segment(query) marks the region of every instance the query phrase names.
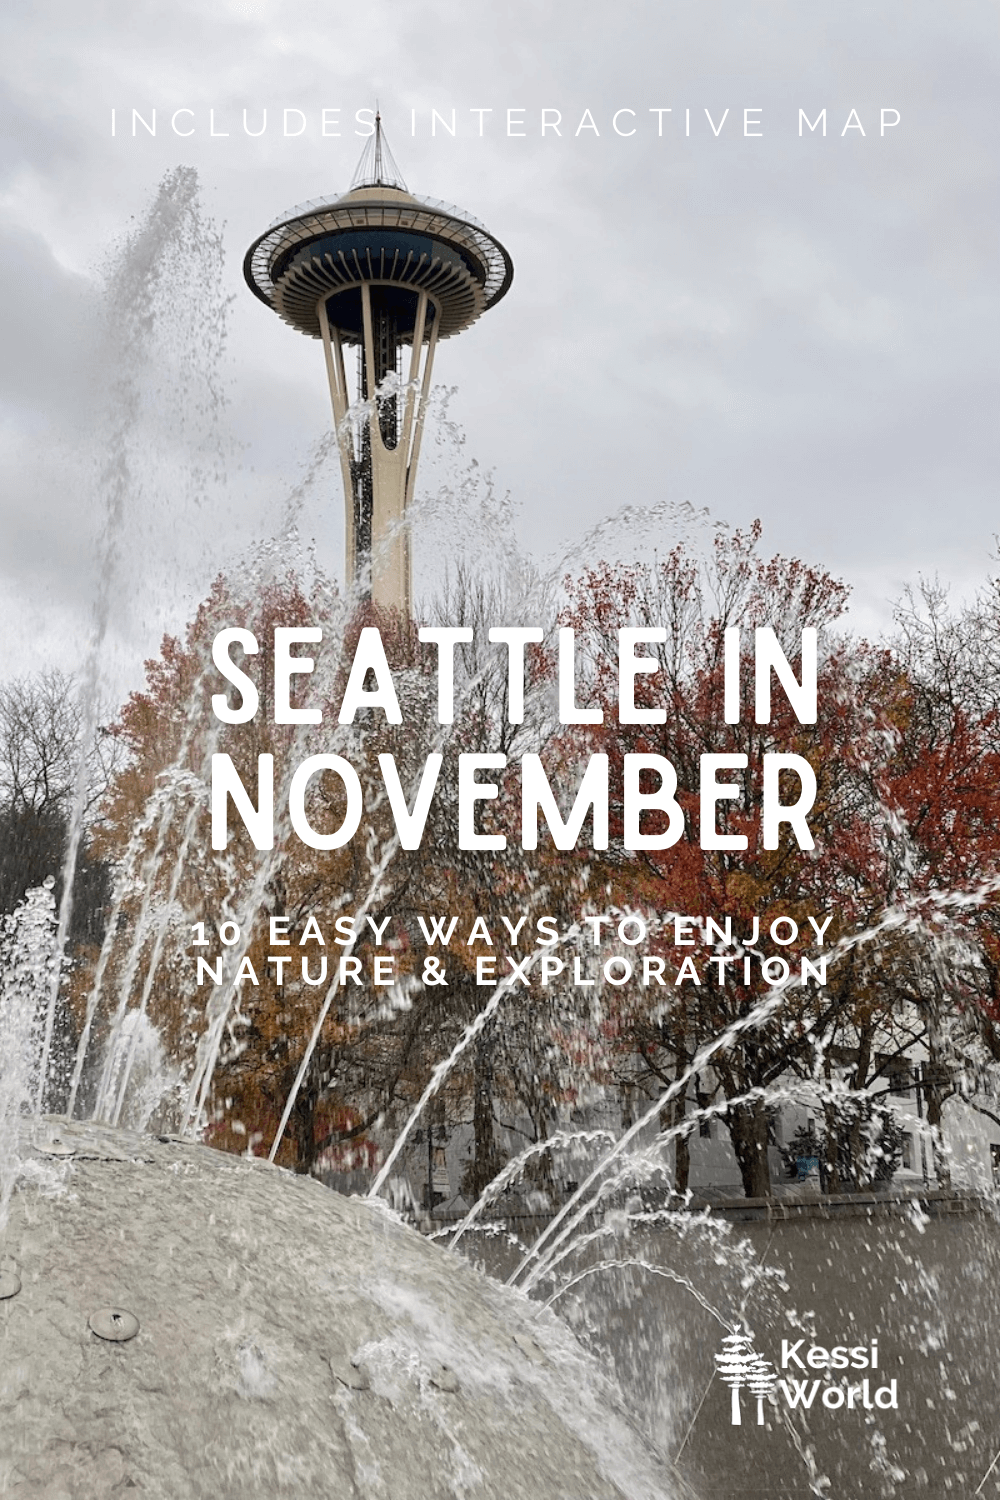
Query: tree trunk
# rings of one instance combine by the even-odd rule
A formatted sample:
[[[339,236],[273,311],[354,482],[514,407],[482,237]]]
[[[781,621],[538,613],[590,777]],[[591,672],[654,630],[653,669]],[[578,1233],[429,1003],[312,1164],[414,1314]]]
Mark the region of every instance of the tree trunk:
[[[950,1189],[952,1184],[947,1154],[943,1144],[942,1123],[943,1101],[941,1090],[932,1086],[925,1090],[927,1123],[930,1128],[930,1135],[933,1163],[939,1186],[944,1189]]]
[[[771,1186],[767,1151],[768,1131],[767,1115],[762,1103],[758,1101],[751,1105],[734,1105],[728,1112],[726,1117],[732,1143],[740,1169],[745,1197],[771,1197]]]
[[[524,1101],[534,1132],[536,1143],[548,1138],[551,1133],[551,1105],[543,1093],[537,1075],[528,1074],[521,1085],[521,1096]],[[545,1151],[528,1163],[524,1174],[526,1181],[533,1183],[539,1190],[551,1194],[555,1192],[555,1180],[551,1151]]]
[[[823,1157],[822,1190],[829,1193],[840,1193],[846,1185],[842,1182],[839,1146],[837,1109],[835,1105],[824,1104],[824,1124],[822,1150]]]
[[[285,1133],[292,1138],[294,1153],[292,1169],[296,1174],[309,1175],[316,1160],[316,1114],[318,1103],[318,1094],[307,1079],[298,1093]]]
[[[494,1137],[493,1096],[494,1069],[493,1064],[493,1039],[484,1032],[477,1040],[474,1053],[474,1156],[466,1179],[467,1189],[473,1200],[477,1200],[500,1170],[501,1164]]]
[[[689,1136],[686,1132],[673,1137],[675,1154],[674,1167],[674,1189],[680,1196],[688,1191],[690,1173],[690,1157]],[[666,1108],[660,1112],[660,1128],[668,1130],[681,1124],[686,1119],[686,1096],[676,1096]]]

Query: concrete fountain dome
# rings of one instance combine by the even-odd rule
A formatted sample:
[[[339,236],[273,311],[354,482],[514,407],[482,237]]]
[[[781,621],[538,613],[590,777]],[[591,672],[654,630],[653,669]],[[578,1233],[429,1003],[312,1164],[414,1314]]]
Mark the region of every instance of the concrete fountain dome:
[[[376,1201],[345,1198],[309,1178],[174,1139],[36,1117],[16,1125],[2,1164],[17,1177],[0,1251],[0,1492],[33,1500],[87,1500],[132,1493],[177,1500],[498,1500],[669,1500],[683,1491],[623,1412],[617,1392],[552,1314],[535,1319],[532,1306],[402,1224]]]

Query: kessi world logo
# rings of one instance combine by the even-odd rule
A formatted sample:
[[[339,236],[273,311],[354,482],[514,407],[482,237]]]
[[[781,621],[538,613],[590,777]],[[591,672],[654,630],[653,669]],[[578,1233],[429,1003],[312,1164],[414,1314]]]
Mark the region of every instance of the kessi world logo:
[[[775,1404],[783,1400],[790,1409],[841,1411],[862,1411],[898,1409],[898,1387],[896,1377],[879,1386],[877,1374],[879,1354],[877,1338],[869,1344],[851,1346],[808,1343],[804,1336],[796,1340],[783,1339],[778,1368],[755,1348],[751,1334],[736,1330],[725,1338],[714,1360],[721,1380],[731,1388],[731,1424],[742,1424],[741,1390],[746,1393],[751,1403],[755,1402],[757,1425],[764,1425],[764,1401]]]

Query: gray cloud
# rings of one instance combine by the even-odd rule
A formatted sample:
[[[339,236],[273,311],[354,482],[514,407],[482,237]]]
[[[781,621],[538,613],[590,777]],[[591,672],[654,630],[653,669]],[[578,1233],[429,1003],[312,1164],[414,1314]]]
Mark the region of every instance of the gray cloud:
[[[4,564],[8,601],[60,602],[61,630],[86,593],[79,561],[94,527],[65,493],[48,449],[61,438],[72,451],[107,371],[94,365],[91,320],[109,247],[141,216],[162,174],[179,161],[198,167],[208,211],[225,224],[230,331],[225,372],[235,444],[224,497],[181,516],[134,526],[132,573],[142,575],[154,536],[164,585],[156,630],[247,527],[265,528],[329,420],[319,351],[271,318],[243,289],[239,265],[245,245],[282,208],[348,183],[361,147],[352,115],[379,95],[395,154],[414,189],[465,205],[506,241],[517,266],[511,295],[475,329],[441,350],[438,366],[474,453],[518,499],[524,545],[553,552],[623,502],[677,497],[736,525],[761,514],[770,546],[829,565],[856,585],[861,623],[875,621],[901,580],[939,567],[964,586],[985,572],[995,520],[996,220],[995,216],[997,44],[991,4],[842,4],[832,11],[785,4],[554,6],[423,0],[418,5],[216,4],[6,8],[0,271],[4,279]],[[337,495],[324,490],[302,523],[335,551]],[[183,432],[163,433],[157,493],[184,464]],[[241,134],[241,111],[268,109],[269,133],[255,141]],[[308,131],[286,140],[276,126],[286,106],[306,112]],[[131,107],[157,113],[157,138],[127,133]],[[798,107],[827,112],[827,135],[797,133]],[[122,622],[123,638],[147,648],[151,629],[134,610]],[[456,113],[459,135],[429,134],[430,108]],[[610,116],[621,107],[637,110],[635,138],[615,136]],[[193,109],[194,137],[171,135],[168,116],[178,107]],[[539,136],[541,108],[562,110],[564,136]],[[321,108],[340,107],[343,135],[319,136]],[[502,134],[506,108],[525,110],[526,138]],[[763,139],[742,136],[746,107],[762,109]],[[901,126],[880,137],[879,107],[900,109]],[[484,139],[474,134],[473,107],[493,109]],[[600,130],[572,135],[586,107]],[[840,133],[853,107],[867,131]],[[704,117],[731,111],[717,139]],[[671,108],[659,139],[650,108]],[[229,136],[208,137],[210,108]]]

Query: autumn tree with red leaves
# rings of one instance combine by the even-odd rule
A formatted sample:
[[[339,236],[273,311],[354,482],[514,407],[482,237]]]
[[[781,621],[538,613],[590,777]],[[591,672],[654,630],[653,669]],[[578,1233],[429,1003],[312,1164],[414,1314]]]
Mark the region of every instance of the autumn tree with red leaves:
[[[525,897],[518,849],[488,862],[458,848],[454,799],[458,754],[495,747],[507,678],[484,652],[486,622],[458,663],[459,724],[437,724],[436,650],[417,641],[415,628],[367,609],[346,618],[321,587],[308,595],[294,578],[278,575],[240,593],[220,579],[182,639],[167,637],[159,657],[147,663],[147,688],[131,695],[113,729],[127,762],[113,783],[95,848],[119,866],[121,899],[107,968],[76,999],[79,1026],[90,1025],[98,1057],[130,1011],[143,1010],[157,1028],[191,1092],[188,1117],[208,1121],[209,1140],[233,1150],[269,1149],[288,1099],[295,1098],[277,1158],[301,1171],[372,1164],[376,1124],[392,1132],[485,999],[474,978],[479,947],[456,937],[442,947],[450,963],[448,986],[423,986],[421,920],[452,913],[464,933],[480,913]],[[469,1177],[472,1191],[486,1185],[502,1162],[494,1137],[495,1111],[506,1098],[514,1115],[525,1109],[543,1131],[548,1107],[538,1068],[508,1044],[519,1033],[530,1052],[534,1032],[514,1025],[489,1028],[450,1079],[435,1109],[440,1119],[472,1118],[475,1146]],[[289,831],[281,783],[308,754],[343,754],[362,779],[365,828],[336,850],[312,850]],[[256,850],[240,818],[231,811],[228,847],[212,850],[208,799],[211,755],[228,754],[254,802],[260,754],[274,755],[277,818],[273,851]],[[302,680],[323,721],[317,727],[274,723],[273,629],[318,624],[324,629],[314,673]],[[354,726],[338,724],[338,709],[361,630],[370,624],[379,628],[402,709],[402,724],[389,724],[381,710],[362,709]],[[260,695],[258,712],[245,724],[220,724],[210,702],[221,685],[211,657],[215,633],[233,625],[251,630],[261,648],[238,661]],[[351,953],[369,969],[375,945],[367,919],[393,933],[396,985],[379,990],[371,980],[338,988],[317,1035],[313,1035],[342,946],[333,947],[335,919],[359,912],[361,931]],[[445,761],[419,849],[401,849],[382,781],[378,755],[392,754],[409,803],[428,754],[440,750]],[[325,773],[313,780],[309,818],[316,829],[337,828],[344,814],[343,786]],[[115,1118],[118,1106],[107,1063],[88,1079],[105,1117]],[[280,978],[269,933],[270,915],[284,918],[290,965]],[[223,983],[193,982],[195,960],[228,958]],[[498,607],[494,597],[450,599],[463,620]],[[225,920],[240,927],[242,938],[227,954],[214,934]],[[302,947],[311,918],[326,937],[326,948]],[[514,749],[522,731],[507,725],[500,740]],[[204,924],[207,946],[192,946],[198,922]],[[311,962],[308,982],[296,974],[303,955]],[[325,980],[315,981],[325,954],[330,959]],[[552,1049],[543,1036],[538,1057]],[[525,729],[537,746],[537,726]]]
[[[563,751],[571,761],[575,746],[608,753],[613,783],[610,849],[602,858],[587,854],[592,884],[604,901],[649,912],[732,919],[737,934],[760,923],[759,959],[818,954],[808,915],[829,914],[825,945],[844,942],[825,985],[788,985],[776,1012],[713,1055],[708,1081],[695,1078],[694,1095],[702,1107],[719,1098],[748,1196],[768,1195],[768,1092],[796,1077],[857,1090],[870,1089],[918,1039],[934,1047],[933,964],[926,961],[928,929],[917,924],[920,891],[928,901],[996,872],[999,813],[994,711],[977,713],[953,693],[940,702],[940,674],[921,677],[897,653],[835,636],[848,591],[826,573],[797,560],[758,557],[759,527],[719,537],[707,562],[679,547],[657,564],[595,567],[570,583],[564,622],[575,627],[588,667],[593,701],[603,709],[603,725],[567,734]],[[614,1025],[626,1056],[622,1078],[635,1082],[634,1048],[651,1091],[667,1087],[692,1064],[700,1049],[754,1012],[771,990],[757,962],[745,984],[740,962],[714,963],[724,949],[701,940],[690,950],[700,982],[685,978],[666,993],[634,990],[618,1002]],[[676,768],[685,833],[670,849],[626,851],[623,842],[621,764],[628,753],[663,755]],[[753,631],[771,626],[798,677],[803,628],[816,628],[820,639],[817,722],[800,724],[780,688],[773,693],[771,723],[753,721]],[[786,828],[775,851],[761,847],[761,757],[769,751],[804,756],[816,773],[817,793],[809,818],[816,848],[801,850]],[[713,753],[746,754],[748,771],[725,774],[742,785],[742,798],[718,807],[719,832],[745,835],[747,848],[733,851],[702,848],[697,795],[700,756]],[[667,640],[642,650],[657,659],[657,670],[636,677],[635,706],[666,708],[666,723],[635,726],[618,722],[617,633],[624,625],[663,628]],[[725,723],[723,669],[725,630],[741,627],[742,714],[737,724]],[[676,1186],[686,1187],[685,1113],[689,1091],[681,1090],[662,1124],[679,1128]],[[865,942],[862,935],[904,898],[914,907],[911,927]],[[770,922],[779,915],[798,922],[799,940],[778,946],[769,936]],[[922,1000],[923,1021],[900,1021],[900,998]],[[665,832],[666,815],[644,813],[643,833]],[[665,933],[663,947],[678,972],[682,956]],[[956,1004],[955,985],[935,1002],[938,1012]],[[785,801],[797,795],[792,776]]]

